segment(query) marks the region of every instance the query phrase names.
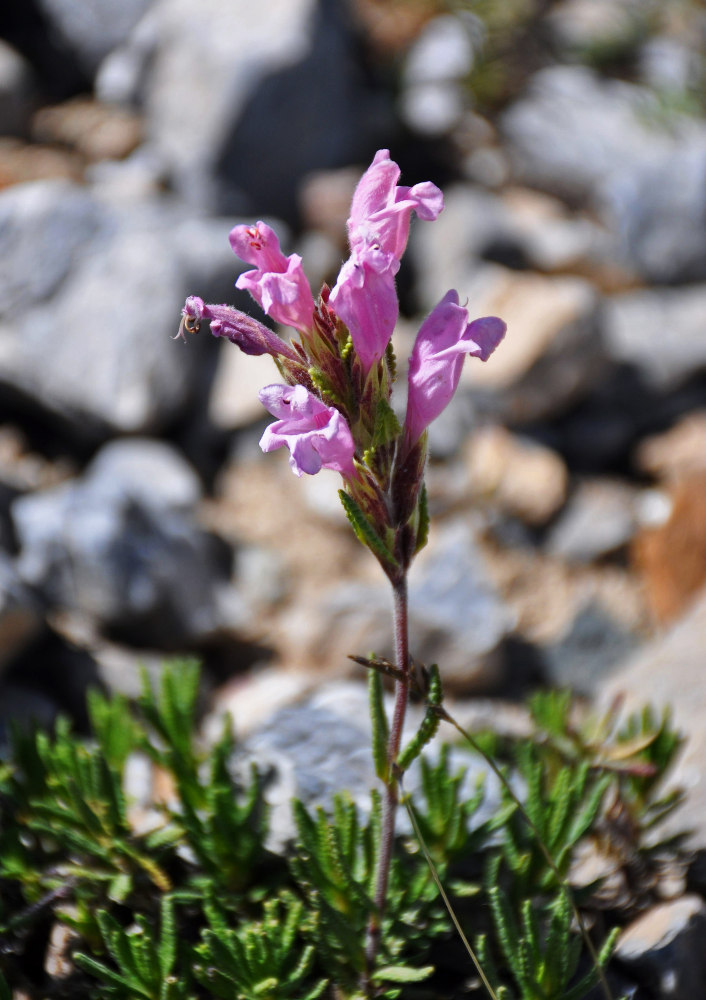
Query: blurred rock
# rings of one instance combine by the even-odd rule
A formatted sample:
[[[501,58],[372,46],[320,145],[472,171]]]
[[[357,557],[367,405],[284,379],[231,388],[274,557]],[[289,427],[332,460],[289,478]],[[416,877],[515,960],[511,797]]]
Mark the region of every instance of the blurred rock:
[[[657,137],[653,148],[645,149],[643,160],[608,178],[599,193],[603,218],[620,235],[625,259],[649,282],[675,284],[682,282],[703,281],[706,277],[706,191],[703,179],[706,172],[706,128],[701,120],[693,119],[692,133],[665,149]],[[672,116],[676,121],[670,121],[670,131],[679,135],[678,116]]]
[[[57,485],[71,477],[77,471],[74,462],[65,456],[52,460],[37,452],[32,450],[25,436],[15,425],[0,425],[0,486],[13,495]]]
[[[701,86],[704,72],[704,56],[697,39],[691,36],[687,45],[685,39],[658,34],[647,39],[639,53],[639,74],[643,83],[668,96],[696,94]]]
[[[601,77],[584,67],[555,65],[536,74],[527,93],[505,112],[501,124],[508,143],[517,180],[561,196],[571,202],[591,204],[618,237],[624,262],[649,280],[670,283],[701,280],[706,276],[706,196],[702,182],[706,160],[706,134],[702,123],[695,117],[674,112],[667,121],[655,94],[634,85]]]
[[[569,561],[589,563],[615,552],[628,544],[636,532],[638,523],[637,504],[637,491],[626,483],[604,479],[581,482],[550,532],[546,542],[546,550],[553,555]]]
[[[13,251],[3,256],[7,273],[7,297],[0,307],[0,393],[55,419],[75,437],[93,443],[112,432],[151,432],[163,426],[188,402],[192,392],[207,379],[215,357],[202,367],[196,362],[205,342],[172,343],[184,297],[193,291],[195,250],[181,244],[196,236],[204,242],[211,270],[210,285],[223,270],[210,249],[210,235],[216,222],[195,227],[181,211],[151,200],[137,205],[107,206],[67,185],[32,185],[6,191],[0,198],[0,213],[7,212],[6,238]],[[225,230],[219,252],[229,270],[229,287],[234,269]]]
[[[159,15],[152,2],[150,8],[132,29],[128,37],[111,49],[99,66],[94,81],[94,92],[99,101],[126,107],[136,108],[142,105],[147,80],[159,43]]]
[[[606,710],[616,699],[620,699],[624,715],[642,710],[649,704],[659,713],[669,710],[673,725],[684,736],[685,744],[660,791],[666,795],[670,789],[682,788],[686,794],[683,802],[650,836],[658,838],[687,834],[686,848],[703,852],[706,848],[706,731],[703,724],[703,708],[706,703],[706,674],[703,668],[703,651],[706,645],[706,592],[702,591],[694,598],[692,608],[664,635],[658,635],[641,650],[627,659],[602,686],[597,706],[598,710]]]
[[[501,197],[470,185],[450,185],[444,192],[445,208],[433,225],[423,223],[413,227],[410,234],[409,255],[413,259],[418,276],[416,291],[420,312],[429,312],[450,288],[456,288],[462,298],[480,261],[491,247],[503,246],[507,255],[516,257],[523,255],[512,220]]]
[[[214,212],[255,214],[272,213],[290,220],[296,219],[298,184],[312,170],[345,166],[366,160],[393,128],[391,104],[385,94],[374,92],[361,64],[346,18],[345,6],[325,0],[267,0],[255,7],[245,0],[158,0],[149,15],[156,44],[138,99],[146,113],[147,140],[161,158],[171,185],[188,204]],[[195,49],[209,55],[204,60],[193,60]],[[145,52],[144,29],[136,43]]]
[[[225,430],[233,430],[261,420],[266,415],[257,393],[264,386],[278,380],[279,376],[270,356],[246,356],[229,342],[224,342],[218,346],[214,344],[211,349],[218,354],[218,365],[209,400],[208,414],[215,426]]]
[[[621,932],[614,954],[615,959],[642,984],[649,987],[651,995],[657,1000],[692,1000],[700,991],[706,978],[706,957],[702,944],[706,930],[706,906],[701,898],[693,893],[678,899],[656,905],[636,919]]]
[[[254,760],[259,771],[270,779],[266,788],[266,797],[272,811],[269,835],[272,847],[281,849],[295,832],[291,815],[291,799],[298,797],[309,807],[320,806],[330,809],[335,793],[346,792],[366,814],[369,810],[370,790],[377,784],[370,747],[370,726],[366,687],[358,683],[325,685],[304,703],[283,708],[270,714],[266,724],[248,737],[236,758],[237,766],[245,771]]]
[[[597,601],[593,600],[581,607],[570,625],[554,643],[541,647],[541,658],[547,681],[556,688],[568,688],[582,696],[595,697],[613,670],[641,645],[636,635],[627,631],[624,625],[616,620]]]
[[[466,363],[460,382],[477,393],[481,405],[506,422],[525,423],[558,414],[588,394],[607,372],[607,358],[603,345],[600,305],[594,288],[582,279],[565,277],[544,277],[534,274],[513,272],[497,267],[488,266],[477,272],[473,280],[461,286],[472,302],[472,316],[499,315],[507,322],[508,334],[492,358],[492,364]]]
[[[449,691],[465,694],[482,690],[495,690],[501,681],[502,643],[513,627],[516,619],[492,585],[468,525],[460,520],[439,526],[432,536],[428,549],[421,553],[411,573],[409,588],[410,649],[413,657],[423,663],[439,662]],[[392,640],[392,600],[388,586],[340,583],[323,601],[318,611],[322,619],[311,639],[311,645],[326,663],[345,663],[348,653],[365,655],[370,651],[394,660]]]
[[[587,214],[571,212],[558,200],[546,194],[515,187],[504,193],[503,202],[507,212],[509,226],[528,266],[545,273],[570,273],[588,278],[605,291],[614,292],[635,284],[635,274],[622,258],[620,244],[614,233]],[[499,251],[491,243],[485,250],[486,258],[496,253],[502,263],[502,244]]]
[[[168,444],[158,440],[135,438],[126,438],[110,441],[97,453],[84,477],[84,482],[100,484],[101,491],[128,494],[136,501],[160,509],[183,512],[192,510],[202,495],[202,486],[194,469]]]
[[[13,561],[6,553],[0,550],[0,675],[12,661],[39,633],[43,626],[42,609],[36,597],[23,582]]]
[[[406,54],[401,78],[402,86],[400,101],[401,117],[412,130],[426,137],[442,136],[449,133],[457,124],[469,105],[468,90],[465,82],[472,68],[476,51],[480,48],[484,32],[482,22],[472,15],[462,11],[433,18],[424,26]]]
[[[612,53],[615,57],[634,50],[643,38],[657,7],[655,0],[562,0],[550,9],[548,22],[558,44],[569,51],[573,57],[580,56],[598,59],[602,56],[609,57]]]
[[[497,195],[470,184],[448,186],[445,190],[445,209],[433,226],[421,225],[413,227],[410,240],[410,253],[418,272],[418,292],[421,310],[431,309],[448,287],[466,288],[480,261],[491,261],[519,271],[535,270],[548,274],[569,274],[587,277],[608,292],[634,285],[635,275],[625,263],[619,241],[609,229],[587,215],[570,212],[560,200],[545,193],[514,185]]]
[[[565,502],[568,482],[568,471],[562,459],[554,452],[528,439],[514,436],[499,426],[489,426],[477,430],[470,440],[467,450],[467,464],[473,496],[484,499],[505,514],[515,517],[532,526],[540,526],[550,520]]]
[[[706,410],[696,410],[682,418],[671,428],[663,433],[643,439],[636,451],[635,462],[638,470],[660,480],[673,481],[684,479],[693,473],[706,470]]]
[[[62,104],[42,108],[33,118],[32,135],[36,141],[63,145],[75,150],[88,161],[98,161],[108,159],[123,159],[137,147],[141,137],[141,125],[139,117],[126,109],[114,107],[87,98],[76,98]]]
[[[141,456],[139,441],[127,446],[110,446],[107,455],[100,452],[83,477],[62,487],[19,498],[11,508],[20,547],[18,563],[21,576],[53,607],[81,610],[107,635],[138,645],[170,650],[203,640],[219,631],[237,626],[243,615],[242,607],[227,586],[227,571],[214,539],[200,530],[189,510],[187,498],[194,487],[191,471],[167,445],[148,441]],[[142,472],[150,466],[164,471],[163,481]]]
[[[334,796],[343,792],[352,799],[365,817],[370,812],[370,791],[380,785],[375,775],[371,751],[371,730],[367,686],[359,682],[334,682],[322,686],[307,699],[272,712],[266,722],[249,734],[236,751],[233,764],[237,771],[246,773],[252,761],[266,778],[265,795],[271,809],[270,847],[280,851],[295,834],[290,801],[297,796],[311,811],[315,806],[331,811]],[[486,797],[473,818],[473,826],[487,820],[499,806],[498,783],[478,756],[455,749],[450,754],[450,771],[466,769],[461,794],[471,795],[481,777],[485,777]],[[403,745],[414,736],[421,720],[420,708],[410,706],[404,730]],[[406,777],[405,788],[414,797],[420,787],[419,766],[415,761]],[[432,744],[424,754],[431,760],[438,758],[438,748]],[[400,830],[408,829],[406,815],[399,816]],[[392,698],[386,695],[387,707],[391,710]]]
[[[72,269],[84,256],[86,246],[96,234],[102,221],[102,210],[86,191],[62,180],[18,185],[0,193],[0,285],[3,291],[0,301],[0,318],[18,323],[28,308],[50,298],[65,282]]]
[[[93,74],[101,61],[112,49],[125,40],[136,23],[153,0],[122,0],[118,5],[110,0],[94,0],[89,4],[76,0],[35,0],[49,24],[51,33],[58,35],[87,73]]]
[[[28,133],[30,119],[36,100],[36,82],[31,67],[19,53],[0,38],[0,135],[5,136],[13,135],[24,136]]]
[[[286,707],[290,707],[321,687],[320,674],[284,671],[278,668],[266,667],[233,678],[215,693],[211,712],[204,726],[206,738],[216,740],[222,732],[223,716],[227,713],[231,718],[234,732],[238,740],[246,739],[257,730],[269,726],[273,716]]]
[[[533,77],[525,94],[502,115],[499,126],[507,141],[516,179],[574,202],[588,202],[615,173],[630,174],[647,160],[651,162],[665,152],[679,150],[680,135],[657,124],[659,119],[657,99],[647,90],[621,81],[605,79],[585,66],[558,66],[543,69]]]
[[[673,621],[684,612],[706,581],[706,471],[699,471],[677,482],[670,491],[671,512],[664,524],[646,528],[636,536],[632,549],[633,559],[642,576],[650,605],[659,622]]]
[[[17,185],[23,185],[30,182],[58,180],[79,182],[83,179],[84,165],[82,158],[73,151],[25,142],[24,140],[0,137],[0,190]]]

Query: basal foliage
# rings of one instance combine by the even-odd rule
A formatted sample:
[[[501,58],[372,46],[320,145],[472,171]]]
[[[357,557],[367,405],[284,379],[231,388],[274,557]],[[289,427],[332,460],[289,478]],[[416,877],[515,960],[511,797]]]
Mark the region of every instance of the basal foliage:
[[[121,1000],[306,1000],[360,997],[366,929],[374,910],[376,852],[381,818],[377,795],[366,817],[343,792],[330,815],[293,803],[296,837],[283,857],[267,850],[268,815],[262,779],[255,769],[243,783],[230,767],[235,747],[228,724],[216,746],[202,748],[197,737],[198,666],[189,660],[166,665],[157,691],[146,682],[138,702],[90,695],[91,739],[79,737],[62,721],[53,732],[15,732],[8,758],[0,765],[0,1000],[10,1000],[15,989],[36,1000],[87,997]],[[645,712],[618,731],[605,723],[591,731],[573,726],[568,698],[553,694],[536,697],[531,707],[536,726],[535,736],[502,745],[490,734],[484,739],[501,768],[519,789],[531,826],[507,791],[492,819],[477,822],[485,791],[481,782],[468,797],[462,771],[451,767],[448,747],[433,758],[422,757],[414,809],[424,841],[461,922],[474,941],[497,996],[536,1000],[581,1000],[597,978],[576,928],[565,884],[577,847],[593,836],[600,840],[617,802],[631,815],[634,853],[648,870],[659,844],[651,834],[654,823],[675,801],[659,795],[659,782],[679,743],[668,723]],[[418,842],[410,835],[399,839],[392,863],[388,899],[370,993],[382,997],[464,996],[474,972],[461,951]],[[141,809],[125,798],[125,770],[136,753],[149,760],[160,777],[161,797]],[[593,927],[601,963],[608,962],[617,916],[606,904]],[[50,934],[60,924],[71,931],[60,973],[43,971]],[[577,894],[582,910],[595,906],[594,886]]]

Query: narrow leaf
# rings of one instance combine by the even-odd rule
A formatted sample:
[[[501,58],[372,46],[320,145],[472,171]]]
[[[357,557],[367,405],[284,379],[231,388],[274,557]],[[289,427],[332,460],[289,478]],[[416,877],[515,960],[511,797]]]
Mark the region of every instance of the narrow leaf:
[[[398,562],[365,516],[355,500],[343,490],[339,490],[339,495],[347,517],[359,541],[367,547],[383,562],[397,569]]]
[[[389,730],[387,717],[384,707],[382,676],[376,669],[369,669],[369,700],[372,729],[372,751],[376,774],[381,781],[387,782],[388,770],[387,748],[389,735]]]

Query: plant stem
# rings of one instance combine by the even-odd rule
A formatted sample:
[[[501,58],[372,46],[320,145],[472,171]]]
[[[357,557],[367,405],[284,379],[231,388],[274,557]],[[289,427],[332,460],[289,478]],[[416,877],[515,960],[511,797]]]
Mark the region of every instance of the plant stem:
[[[377,868],[375,898],[375,910],[368,923],[366,946],[366,971],[368,980],[373,971],[380,943],[382,918],[385,907],[395,831],[398,801],[398,786],[393,766],[398,757],[410,690],[407,586],[406,575],[393,584],[394,610],[394,640],[396,665],[401,672],[401,678],[395,681],[395,699],[387,749],[388,772],[383,801],[382,826]]]

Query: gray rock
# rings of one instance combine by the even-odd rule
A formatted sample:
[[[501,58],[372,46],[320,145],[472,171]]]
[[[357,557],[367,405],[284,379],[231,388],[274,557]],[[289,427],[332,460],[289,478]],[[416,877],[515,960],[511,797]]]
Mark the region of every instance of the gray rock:
[[[265,795],[272,809],[269,847],[280,851],[295,832],[291,814],[291,799],[297,796],[310,810],[318,806],[330,812],[335,794],[347,793],[365,817],[370,813],[370,790],[380,786],[374,770],[371,749],[371,730],[367,690],[364,684],[338,682],[325,685],[308,699],[277,711],[240,745],[233,763],[238,772],[246,772],[252,760],[269,779]],[[472,819],[474,827],[490,817],[499,805],[498,783],[478,757],[454,748],[450,756],[451,771],[466,769],[462,794],[473,795],[479,776],[486,776],[487,798]],[[414,798],[420,793],[419,763],[414,762],[404,785]],[[411,708],[404,731],[403,744],[415,734],[421,720],[420,710]],[[425,755],[431,761],[438,759],[438,744],[436,740],[426,748]],[[410,828],[405,816],[401,813],[398,826],[401,832],[408,832]],[[387,697],[386,704],[388,715],[392,707],[392,697]]]
[[[417,225],[411,231],[410,252],[419,275],[417,286],[423,309],[431,309],[439,299],[441,287],[464,287],[480,261],[487,260],[521,269],[531,269],[549,274],[580,274],[612,282],[626,267],[620,241],[608,227],[577,213],[569,213],[563,203],[543,193],[517,187],[503,197],[466,184],[447,187],[444,192],[445,209],[433,226]]]
[[[668,283],[703,281],[706,276],[706,128],[702,122],[695,134],[686,137],[678,145],[665,148],[658,141],[653,149],[645,149],[642,160],[606,178],[597,194],[603,218],[619,235],[625,260],[649,282]]]
[[[185,492],[193,488],[188,469],[180,469],[177,456],[168,457],[168,446],[147,445],[147,451],[139,457],[139,443],[133,445],[134,464],[112,446],[106,456],[100,454],[83,478],[63,486],[17,499],[11,510],[20,547],[18,567],[24,581],[38,589],[52,607],[80,611],[108,635],[139,645],[171,649],[202,640],[218,631],[237,626],[243,613],[226,584],[227,578],[215,540],[198,527],[191,512],[185,509]],[[170,482],[162,484],[152,477],[142,478],[141,471],[151,461],[154,469],[171,467]]]
[[[197,290],[205,296],[227,294],[239,266],[227,243],[228,223],[195,220],[174,205],[153,199],[116,206],[101,202],[68,185],[27,185],[15,196],[4,195],[8,223],[0,232],[9,252],[1,257],[8,277],[0,324],[0,387],[14,398],[20,393],[26,403],[61,421],[73,435],[93,443],[112,433],[148,433],[160,428],[188,402],[193,392],[207,381],[216,357],[200,365],[200,350],[208,357],[206,338],[190,338],[188,345],[170,342],[178,327],[179,311],[187,294]],[[204,259],[197,258],[197,246],[204,247]]]
[[[706,338],[704,334],[704,316],[706,312],[706,284],[680,289],[652,289],[626,293],[608,298],[605,303],[605,336],[606,348],[615,362],[635,366],[647,386],[660,392],[669,392],[706,367]]]
[[[706,274],[706,191],[703,181],[706,171],[706,130],[701,120],[677,112],[666,118],[656,95],[645,88],[613,80],[605,80],[583,66],[557,66],[540,71],[533,79],[526,95],[508,109],[500,121],[517,179],[570,200],[590,204],[619,240],[623,261],[650,281],[669,282],[701,280]]]
[[[685,616],[664,635],[660,635],[621,664],[602,688],[597,707],[599,711],[607,710],[617,699],[621,699],[623,711],[627,713],[642,711],[646,705],[652,705],[659,713],[669,709],[675,727],[684,735],[685,743],[674,768],[664,785],[663,792],[676,787],[686,791],[684,802],[653,833],[659,838],[688,833],[686,845],[696,851],[706,851],[706,734],[703,723],[703,707],[706,702],[706,675],[703,669],[703,653],[706,643],[706,592],[701,592]]]
[[[411,229],[408,253],[414,263],[417,274],[416,290],[420,311],[426,313],[434,307],[449,288],[456,288],[463,299],[470,278],[489,247],[503,243],[518,247],[517,237],[510,214],[499,197],[469,185],[454,185],[444,190],[445,209],[432,225],[424,223],[415,226]]]
[[[0,39],[0,135],[25,135],[28,130],[31,113],[34,109],[36,95],[35,91],[36,83],[31,68],[24,58],[9,45]]]
[[[464,17],[460,12],[453,15],[443,15],[434,18],[425,25],[407,53],[402,73],[402,90],[400,101],[402,117],[412,129],[427,136],[439,136],[449,132],[459,121],[464,112],[468,110],[468,92],[465,81],[473,65],[475,53],[482,43],[483,35],[482,21],[472,15]]]
[[[514,626],[514,616],[498,595],[491,583],[469,526],[461,520],[443,526],[433,535],[428,548],[419,555],[410,574],[409,589],[410,647],[413,658],[425,663],[438,662],[448,688],[462,693],[495,687],[499,683],[503,641]],[[333,591],[323,607],[318,646],[330,662],[344,662],[348,653],[366,654],[371,651],[393,659],[391,601],[388,587],[357,584],[341,584]]]
[[[0,319],[21,323],[22,315],[29,307],[46,300],[58,290],[81,258],[83,249],[97,232],[103,216],[101,208],[84,189],[64,181],[46,181],[11,186],[0,192],[0,285],[2,292],[0,299]]]
[[[359,62],[344,5],[326,0],[267,0],[255,6],[245,0],[159,0],[150,15],[158,42],[139,99],[146,112],[147,143],[158,151],[173,188],[190,204],[221,213],[272,213],[295,219],[298,184],[311,170],[345,165],[364,160],[390,130],[393,114],[388,104],[371,92]],[[206,54],[204,59],[194,59],[194,51]]]
[[[203,490],[196,472],[169,444],[153,439],[128,438],[115,440],[107,444],[98,452],[87,471],[84,480],[89,486],[94,483],[101,492],[129,495],[133,500],[159,510],[180,511],[191,511],[201,498]]]
[[[564,634],[554,643],[541,649],[542,664],[550,683],[559,688],[570,688],[581,695],[594,696],[599,692],[612,670],[639,647],[639,639],[613,618],[596,601],[590,601],[580,610]]]
[[[43,628],[41,609],[38,601],[23,582],[13,561],[4,551],[0,550],[0,674]]]
[[[101,63],[95,76],[94,87],[97,98],[101,101],[129,106],[138,106],[143,96],[149,74],[151,63],[159,46],[159,16],[153,3],[123,42],[112,48]]]
[[[657,98],[645,89],[619,81],[604,79],[584,66],[554,66],[540,71],[532,78],[527,92],[503,114],[500,125],[508,146],[516,177],[524,182],[573,201],[591,200],[599,188],[617,174],[627,175],[666,152],[678,153],[683,137],[695,129],[693,124],[680,121],[670,131],[661,125]]]
[[[706,975],[706,957],[703,946],[706,929],[706,906],[700,897],[691,894],[653,907],[630,924],[622,931],[613,957],[641,983],[650,988],[650,994],[657,1000],[691,1000],[701,992]]]
[[[618,56],[634,52],[659,12],[659,0],[561,0],[549,9],[547,21],[556,44],[570,56],[570,61],[614,54]]]
[[[562,276],[546,277],[526,272],[518,273],[489,265],[464,285],[464,290],[473,304],[472,316],[495,315],[505,320],[509,332],[488,364],[468,362],[463,369],[460,383],[476,393],[478,407],[502,421],[520,424],[554,417],[588,396],[605,378],[609,367],[602,334],[602,305],[594,287],[582,279]]]
[[[78,0],[38,0],[38,5],[53,30],[76,57],[86,72],[93,74],[102,59],[114,48],[125,40],[152,0],[122,0],[117,4],[110,0],[93,0],[89,3]]]
[[[627,544],[633,536],[638,527],[637,495],[635,490],[621,482],[602,479],[583,482],[577,489],[548,535],[546,546],[548,553],[572,562],[588,563],[614,552]]]
[[[703,53],[699,51],[698,40],[691,48],[684,40],[666,35],[657,35],[648,39],[642,47],[639,54],[638,70],[642,82],[667,95],[686,95],[690,91],[696,91],[701,85],[705,68]]]

